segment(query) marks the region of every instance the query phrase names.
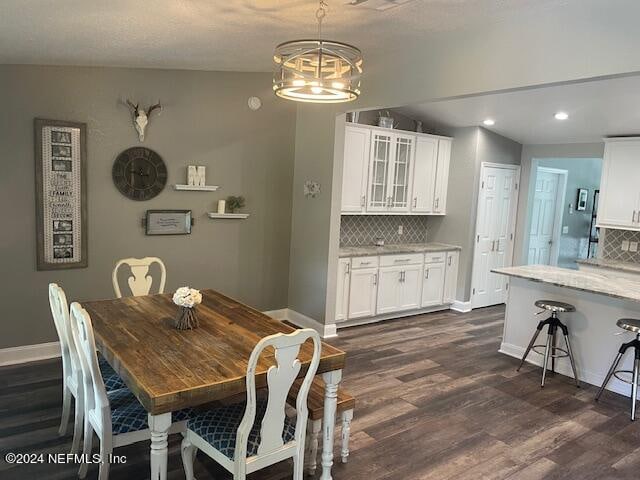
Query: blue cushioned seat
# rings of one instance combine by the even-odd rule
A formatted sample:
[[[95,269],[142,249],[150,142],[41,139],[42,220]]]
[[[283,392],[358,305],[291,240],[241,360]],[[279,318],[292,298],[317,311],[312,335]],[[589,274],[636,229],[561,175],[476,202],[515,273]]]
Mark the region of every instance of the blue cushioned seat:
[[[116,390],[126,388],[126,384],[124,382],[106,360],[102,355],[98,354],[98,361],[101,374],[104,383],[107,391]]]
[[[231,460],[234,458],[237,431],[245,412],[247,402],[243,402],[207,411],[196,415],[188,421],[187,427]],[[247,457],[256,455],[260,444],[260,433],[261,425],[267,406],[267,400],[258,400],[256,407],[256,417],[247,442]],[[284,427],[282,436],[285,444],[295,438],[295,418],[285,417]]]
[[[113,435],[142,430],[148,428],[148,413],[130,390],[126,388],[116,390],[107,392],[107,396],[111,407],[112,427]],[[188,408],[181,410],[172,412],[172,422],[177,422],[186,420],[193,415],[193,409]]]

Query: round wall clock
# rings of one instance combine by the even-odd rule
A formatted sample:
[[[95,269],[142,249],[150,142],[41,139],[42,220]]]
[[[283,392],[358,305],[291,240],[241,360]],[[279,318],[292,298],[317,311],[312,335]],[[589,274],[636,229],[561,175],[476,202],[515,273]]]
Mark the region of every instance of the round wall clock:
[[[167,171],[166,166],[161,157],[154,151],[144,147],[132,147],[120,153],[113,164],[112,177],[115,185],[122,194],[133,200],[141,201],[148,200],[158,195],[166,185],[167,179]]]

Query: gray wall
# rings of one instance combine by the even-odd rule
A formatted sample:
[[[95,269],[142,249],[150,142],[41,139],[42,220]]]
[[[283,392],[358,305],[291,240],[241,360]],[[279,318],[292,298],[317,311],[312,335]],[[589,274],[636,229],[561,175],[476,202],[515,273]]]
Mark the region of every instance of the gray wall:
[[[2,171],[0,178],[0,210],[5,221],[0,238],[0,259],[3,280],[0,295],[3,312],[0,340],[0,348],[55,340],[55,333],[48,309],[46,284],[53,281],[60,283],[72,301],[112,297],[111,270],[116,260],[122,257],[156,255],[165,261],[168,271],[167,291],[186,284],[200,288],[215,288],[262,310],[287,307],[288,270],[295,126],[295,106],[275,98],[270,90],[271,74],[230,73],[99,68],[0,66]],[[34,168],[33,117],[87,122],[88,126],[88,181],[89,267],[85,269],[39,272],[35,268]],[[111,168],[117,153],[138,143],[127,108],[118,102],[124,96],[146,103],[161,99],[165,111],[151,119],[144,145],[157,151],[165,160],[169,173],[168,185],[157,198],[141,203],[128,200],[117,191],[111,180]],[[191,236],[145,237],[139,223],[146,209],[193,209],[196,221]],[[232,194],[244,194],[250,218],[244,221],[210,220],[205,217],[217,200]],[[217,193],[174,192],[170,184],[185,183],[187,164],[207,165],[207,182],[221,186]],[[256,113],[247,108],[247,98],[253,95],[261,96],[264,106]]]
[[[576,160],[591,158],[602,158],[604,153],[604,143],[583,143],[581,144],[524,145],[522,150],[521,173],[521,186],[519,198],[519,214],[517,220],[514,265],[522,265],[527,264],[528,236],[530,229],[530,220],[526,206],[531,206],[535,192],[531,188],[531,177],[537,163],[541,160],[553,158],[563,158],[570,162]],[[575,203],[575,199],[567,192],[567,206],[569,201]],[[596,178],[599,185],[600,176]]]
[[[593,191],[599,188],[602,168],[602,158],[547,158],[545,159],[534,160],[534,165],[565,170],[568,172],[565,202],[561,207],[563,210],[562,225],[568,227],[568,234],[560,234],[558,266],[577,269],[576,259],[582,259],[587,258],[588,243],[593,205]],[[576,211],[577,193],[578,188],[585,188],[589,190],[587,209],[583,211]],[[530,183],[530,190],[535,185],[537,168],[533,165]],[[532,203],[528,203],[526,214],[530,217],[527,223],[530,227]],[[572,210],[568,207],[572,205]]]
[[[428,240],[455,244],[462,247],[458,281],[457,300],[468,301],[470,297],[472,274],[474,241],[480,173],[482,162],[513,164],[520,164],[522,145],[478,126],[453,130],[453,137],[446,216],[430,218],[428,224]]]
[[[361,98],[353,104],[322,108],[312,105],[299,105],[296,132],[296,171],[315,171],[323,181],[324,194],[312,203],[294,196],[292,232],[292,250],[290,284],[290,304],[295,304],[300,312],[322,321],[326,312],[333,310],[331,298],[335,298],[336,274],[333,257],[337,252],[339,237],[339,188],[332,189],[332,180],[341,178],[341,155],[336,155],[334,168],[333,144],[340,142],[333,127],[337,115],[348,110],[399,106],[425,101],[501,90],[585,79],[640,71],[640,59],[636,46],[640,41],[640,32],[636,20],[640,14],[640,3],[634,0],[603,2],[599,0],[571,0],[542,11],[505,22],[484,23],[471,29],[441,32],[428,37],[405,42],[399,49],[365,51],[365,73],[363,77]],[[308,272],[315,267],[314,282],[305,283]]]

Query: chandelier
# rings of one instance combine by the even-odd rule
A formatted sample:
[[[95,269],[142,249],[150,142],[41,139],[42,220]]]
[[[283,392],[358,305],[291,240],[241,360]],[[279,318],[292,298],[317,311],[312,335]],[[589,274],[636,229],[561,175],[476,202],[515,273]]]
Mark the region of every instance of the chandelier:
[[[314,40],[296,40],[283,43],[277,46],[274,53],[275,70],[273,81],[273,89],[276,95],[286,99],[303,102],[324,103],[337,103],[355,100],[360,94],[360,78],[362,71],[362,53],[358,48],[344,43],[322,39],[322,22],[326,14],[327,5],[324,0],[320,0],[316,16],[318,23],[318,38]]]

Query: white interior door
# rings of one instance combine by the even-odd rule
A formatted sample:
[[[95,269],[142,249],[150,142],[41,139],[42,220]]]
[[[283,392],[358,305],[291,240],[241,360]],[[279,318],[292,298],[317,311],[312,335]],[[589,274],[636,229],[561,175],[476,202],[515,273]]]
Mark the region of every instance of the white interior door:
[[[566,173],[542,168],[537,169],[534,195],[531,213],[531,223],[529,237],[528,257],[527,264],[557,265],[559,249],[557,244],[561,227],[561,208],[566,180]]]
[[[517,209],[517,187],[519,180],[520,169],[516,166],[487,165],[483,164],[478,202],[475,245],[472,280],[472,307],[477,308],[505,302],[506,282],[503,276],[491,273],[492,269],[511,265],[513,253],[513,238]]]

